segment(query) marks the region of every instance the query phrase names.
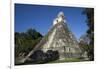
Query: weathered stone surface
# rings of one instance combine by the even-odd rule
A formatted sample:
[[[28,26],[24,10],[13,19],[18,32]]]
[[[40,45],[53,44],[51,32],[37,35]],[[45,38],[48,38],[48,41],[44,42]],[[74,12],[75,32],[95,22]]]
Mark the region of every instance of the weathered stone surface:
[[[34,51],[38,50],[42,50],[43,52],[47,52],[49,50],[58,51],[59,52],[59,56],[60,58],[58,59],[62,60],[66,58],[79,58],[81,55],[81,48],[80,50],[79,45],[77,41],[77,40],[70,30],[68,28],[65,22],[66,22],[65,17],[63,12],[60,12],[57,17],[54,21],[53,25],[51,29],[49,31],[43,38],[36,46],[26,57],[26,58],[22,60],[25,61],[29,56],[33,54]]]
[[[76,58],[80,57],[81,51],[81,49],[80,49],[77,41],[75,37],[68,28],[66,24],[64,23],[65,19],[64,18],[64,14],[63,13],[59,13],[58,16],[57,20],[58,19],[58,22],[55,24],[54,25],[45,37],[43,37],[47,40],[42,44],[41,43],[40,49],[44,51],[45,52],[49,50],[53,50],[56,51],[57,50],[58,51],[60,55],[60,59],[67,58]],[[60,17],[61,19],[60,21],[59,19]]]

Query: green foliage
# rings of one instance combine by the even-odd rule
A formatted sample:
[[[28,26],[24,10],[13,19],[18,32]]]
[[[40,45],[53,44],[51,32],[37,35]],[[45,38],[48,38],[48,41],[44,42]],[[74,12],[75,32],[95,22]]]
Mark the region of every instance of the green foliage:
[[[36,64],[40,64],[40,63],[47,63],[47,62],[53,61],[59,59],[59,54],[58,51],[52,51],[52,50],[49,50],[47,52],[44,52],[42,50],[37,50],[29,57],[32,59],[31,61],[27,61],[24,63],[31,62]],[[33,61],[32,61],[33,60]]]
[[[94,60],[94,9],[93,8],[86,8],[83,13],[87,16],[87,22],[86,22],[88,27],[88,30],[87,30],[87,35],[89,38],[90,39],[90,43],[88,44],[88,46],[85,46],[85,47],[88,47],[85,49],[88,52],[88,56],[90,60]],[[85,44],[84,45],[85,45]],[[84,46],[83,46],[84,47]]]
[[[23,53],[23,56],[24,56],[30,52],[41,39],[42,37],[42,35],[34,29],[29,29],[25,32],[20,32],[22,33],[16,32],[15,33],[15,57],[17,57],[22,56]]]

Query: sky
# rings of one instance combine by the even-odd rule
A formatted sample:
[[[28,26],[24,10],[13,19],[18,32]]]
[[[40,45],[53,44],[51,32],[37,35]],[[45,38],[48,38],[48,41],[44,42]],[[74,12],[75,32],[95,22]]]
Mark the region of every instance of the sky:
[[[15,19],[14,17],[15,21],[14,19],[15,23],[15,32],[24,32],[28,30],[30,28],[32,28],[36,30],[42,34],[42,35],[46,35],[48,31],[53,25],[53,21],[57,16],[60,11],[64,12],[65,18],[67,22],[66,22],[70,31],[74,34],[77,39],[79,39],[81,35],[82,36],[86,32],[88,28],[86,24],[86,19],[87,19],[85,15],[83,14],[82,13],[84,9],[85,8],[75,7],[70,7],[66,6],[68,7],[54,6],[42,5],[26,4],[15,4]]]

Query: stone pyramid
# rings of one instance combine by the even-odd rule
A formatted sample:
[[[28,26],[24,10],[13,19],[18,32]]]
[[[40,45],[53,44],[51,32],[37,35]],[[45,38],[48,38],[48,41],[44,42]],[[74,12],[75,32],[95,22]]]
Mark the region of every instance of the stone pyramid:
[[[49,50],[58,51],[59,53],[59,59],[62,60],[66,58],[79,58],[81,55],[81,48],[80,50],[79,45],[77,41],[77,40],[70,30],[68,28],[66,22],[65,17],[63,12],[60,12],[57,17],[58,18],[54,19],[53,25],[51,29],[49,31],[43,38],[36,46],[26,57],[26,58],[23,59],[24,62],[30,55],[32,55],[33,52],[37,50],[43,50],[41,51],[45,52]]]

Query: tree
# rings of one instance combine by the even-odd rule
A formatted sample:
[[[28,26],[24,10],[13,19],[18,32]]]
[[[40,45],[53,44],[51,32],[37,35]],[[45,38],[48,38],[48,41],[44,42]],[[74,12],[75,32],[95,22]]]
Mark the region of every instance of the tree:
[[[36,50],[30,57],[33,61],[33,63],[45,63],[56,60],[59,58],[59,54],[58,51],[47,50],[49,51],[45,52],[41,51],[43,50]]]
[[[49,51],[46,52],[47,56],[47,57],[49,61],[53,60],[57,60],[59,58],[59,54],[58,51],[47,50]]]
[[[29,39],[30,36],[30,39],[37,39],[38,37],[42,37],[42,35],[34,29],[30,28],[31,29],[28,29],[26,33]]]
[[[41,34],[34,29],[31,28],[29,29],[25,32],[15,32],[15,57],[17,57],[21,56],[21,54],[24,56],[26,56],[26,53],[27,55],[30,51],[31,50],[34,48],[37,43],[41,40],[42,36]],[[23,54],[24,54],[25,55],[23,55]]]
[[[89,36],[90,41],[89,46],[88,55],[90,60],[94,60],[94,9],[92,8],[86,8],[83,13],[85,14],[87,18],[87,22],[86,22],[88,27],[87,34],[88,38]]]

